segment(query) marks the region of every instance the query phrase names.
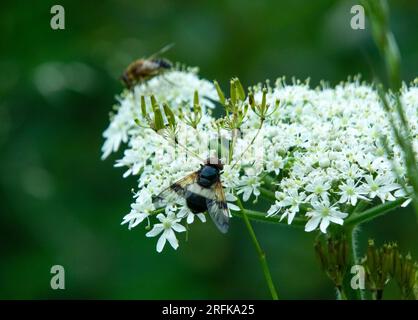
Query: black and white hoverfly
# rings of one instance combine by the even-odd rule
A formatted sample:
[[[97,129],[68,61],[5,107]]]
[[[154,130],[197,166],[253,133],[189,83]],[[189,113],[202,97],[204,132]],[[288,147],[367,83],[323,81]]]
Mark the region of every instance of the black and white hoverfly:
[[[153,201],[157,208],[164,206],[165,199],[170,197],[173,192],[185,199],[187,206],[193,214],[206,212],[206,210],[221,233],[227,233],[229,226],[229,212],[222,184],[220,178],[223,168],[222,162],[218,158],[212,157],[206,160],[201,166],[199,170],[188,175],[174,183],[154,197]]]

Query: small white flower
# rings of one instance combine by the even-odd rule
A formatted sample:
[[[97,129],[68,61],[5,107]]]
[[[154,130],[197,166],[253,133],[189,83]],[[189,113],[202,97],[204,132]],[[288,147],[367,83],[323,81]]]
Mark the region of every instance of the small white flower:
[[[225,166],[224,164],[224,169],[222,175],[222,182],[224,187],[229,188],[233,188],[239,185],[239,173],[240,165],[236,165],[233,169],[231,164],[226,164]]]
[[[257,198],[260,194],[259,188],[261,184],[259,180],[259,177],[255,175],[246,175],[242,177],[240,185],[238,188],[237,194],[243,194],[243,201],[247,202],[252,194]]]
[[[368,193],[366,192],[365,192],[363,188],[356,186],[353,180],[352,179],[348,179],[345,183],[342,183],[338,188],[342,191],[338,193],[342,196],[341,197],[338,203],[350,203],[354,207],[357,203],[358,199],[367,200],[368,200],[364,195]]]
[[[146,234],[147,237],[154,237],[161,234],[157,242],[156,250],[160,253],[163,249],[167,240],[173,248],[176,249],[178,248],[178,241],[175,235],[175,232],[182,232],[187,231],[185,227],[178,223],[182,220],[175,215],[172,211],[167,216],[163,214],[158,214],[157,219],[161,222],[153,225],[153,229]]]
[[[299,193],[297,189],[291,189],[289,190],[288,190],[287,194],[284,198],[280,203],[281,207],[288,207],[281,217],[280,220],[284,219],[287,215],[288,219],[288,224],[291,224],[297,212],[298,214],[300,207],[300,205],[305,202],[306,196],[305,192]]]
[[[312,199],[313,201],[317,201],[319,196],[323,199],[321,200],[327,200],[328,198],[328,191],[331,187],[331,184],[325,178],[321,177],[315,177],[314,179],[305,186],[305,190],[311,193],[306,199],[306,201],[308,201]]]
[[[270,159],[266,161],[266,168],[268,172],[273,172],[277,175],[279,174],[281,169],[283,169],[285,162],[284,162],[282,157],[277,154],[275,154],[275,156]]]
[[[385,200],[392,201],[396,199],[391,193],[391,192],[400,188],[400,185],[393,182],[393,176],[385,174],[387,175],[380,175],[375,178],[370,175],[365,176],[366,183],[362,185],[365,191],[371,199],[379,197],[383,203]]]
[[[363,177],[364,175],[363,169],[362,171],[356,163],[352,164],[348,161],[345,159],[342,161],[338,161],[336,165],[337,168],[341,173],[344,177],[350,178],[355,180]]]
[[[329,167],[331,163],[328,155],[325,154],[323,155],[318,159],[318,163],[321,168],[325,168]]]
[[[275,202],[270,208],[267,212],[267,217],[269,217],[278,214],[281,210],[283,206],[283,202],[281,202],[285,199],[286,195],[284,192],[276,191],[275,194],[276,201]]]
[[[146,161],[146,158],[144,158],[144,153],[140,152],[139,150],[129,149],[124,152],[124,157],[116,162],[115,167],[124,167],[122,166],[128,167],[128,169],[123,175],[124,179],[130,175],[137,175],[142,167],[143,167]]]
[[[111,153],[116,151],[118,150],[121,143],[124,142],[124,143],[128,141],[127,129],[123,124],[119,124],[115,122],[113,122],[109,128],[104,132],[103,137],[107,139],[106,140],[102,148],[102,159],[104,159],[108,157]]]
[[[144,188],[139,193],[137,199],[135,203],[131,204],[131,209],[130,213],[124,216],[122,224],[129,223],[127,228],[131,229],[135,227],[139,224],[146,218],[148,218],[150,214],[155,208],[155,207],[152,201],[152,197],[148,190]]]
[[[315,202],[312,204],[313,210],[306,213],[306,216],[311,218],[310,219],[305,226],[305,231],[308,232],[315,230],[320,224],[320,229],[322,233],[326,233],[326,230],[331,222],[341,225],[343,224],[344,220],[348,215],[347,213],[343,213],[338,210],[335,204],[331,206],[327,200],[323,200],[325,201]]]
[[[278,214],[282,208],[282,207],[278,201],[274,201],[276,202],[271,206],[267,212],[267,214],[266,216],[268,217]]]

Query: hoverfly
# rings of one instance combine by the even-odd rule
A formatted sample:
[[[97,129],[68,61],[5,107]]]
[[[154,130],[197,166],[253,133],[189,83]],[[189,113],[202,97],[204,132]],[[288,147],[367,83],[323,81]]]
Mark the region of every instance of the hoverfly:
[[[139,59],[129,64],[120,78],[121,80],[128,89],[130,89],[136,84],[150,79],[172,68],[171,62],[166,59],[160,58],[155,58],[159,55],[169,50],[175,44],[169,44],[160,50],[149,57],[145,59]]]
[[[201,166],[199,170],[192,173],[174,183],[153,198],[154,204],[158,207],[164,206],[164,200],[174,193],[179,196],[185,199],[187,206],[193,214],[206,212],[207,211],[218,229],[223,233],[227,233],[229,226],[229,212],[222,184],[220,178],[223,168],[222,162],[218,158],[212,157],[206,160]]]

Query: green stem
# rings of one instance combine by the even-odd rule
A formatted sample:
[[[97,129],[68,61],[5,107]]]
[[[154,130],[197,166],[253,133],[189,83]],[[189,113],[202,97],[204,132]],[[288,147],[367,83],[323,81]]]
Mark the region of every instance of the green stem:
[[[157,214],[165,212],[165,207],[161,207],[163,208],[159,208],[150,212],[149,211],[149,215],[157,215]]]
[[[357,231],[356,226],[352,226],[352,227],[347,228],[347,242],[351,252],[349,252],[350,256],[350,261],[352,262],[348,265],[351,266],[355,265],[359,263],[360,263],[358,255],[356,236]],[[360,289],[356,289],[355,292],[355,298],[358,300],[365,300],[365,295],[364,290]],[[349,274],[351,274],[351,267],[348,271]],[[350,285],[350,290],[354,290],[354,289],[351,288],[351,283]]]
[[[389,8],[386,0],[374,0],[372,1],[362,0],[361,3],[365,7],[372,26],[372,34],[376,44],[385,62],[388,78],[392,89],[396,91],[401,87],[401,77],[400,73],[401,65],[401,58],[398,46],[395,38],[390,28],[389,21]]]
[[[242,205],[241,201],[237,197],[237,204],[241,209],[243,218],[249,234],[258,254],[259,260],[269,289],[273,300],[279,300],[278,295],[272,279],[270,271],[267,263],[266,256],[259,243],[251,224],[246,212]]]
[[[343,289],[344,288],[337,288],[337,297],[338,295],[337,299],[340,300],[348,300],[346,295]]]
[[[259,189],[261,196],[265,197],[265,198],[274,202],[277,200],[275,196],[275,193],[265,188],[261,187]]]
[[[345,222],[345,226],[355,226],[371,220],[375,218],[391,211],[399,207],[406,199],[402,198],[390,202],[386,202],[380,205],[371,208],[361,213],[351,215]]]
[[[243,212],[245,212],[246,216],[251,220],[270,223],[288,225],[287,220],[280,220],[280,216],[275,215],[267,217],[265,213],[259,211],[246,209],[242,209],[240,210],[242,211],[238,212],[231,211],[232,215],[238,217],[243,218]],[[298,227],[300,228],[305,226],[307,220],[303,219],[304,218],[295,217],[292,222],[293,223],[288,226]]]
[[[232,136],[231,143],[229,147],[228,163],[231,164],[233,156],[233,150],[234,152],[236,138],[237,132],[238,129],[233,129],[232,132]]]
[[[251,141],[240,155],[234,164],[231,168],[231,169],[235,167],[242,158],[244,155],[252,145],[253,145],[261,130],[264,122],[264,120],[262,117],[260,124],[260,128],[259,126],[258,130],[255,135]],[[233,159],[229,160],[232,161],[232,160]]]
[[[366,207],[368,206],[369,202],[364,200],[360,200],[355,207],[352,213],[355,214],[360,213],[358,212],[363,212]]]

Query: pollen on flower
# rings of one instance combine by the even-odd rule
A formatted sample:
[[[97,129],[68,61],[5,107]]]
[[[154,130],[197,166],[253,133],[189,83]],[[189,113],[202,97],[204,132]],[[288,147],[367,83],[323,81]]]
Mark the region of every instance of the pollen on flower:
[[[324,207],[323,209],[322,207],[321,213],[322,217],[325,217],[329,215],[330,213],[330,209],[326,207]]]
[[[165,218],[162,222],[164,229],[170,229],[172,225],[172,223],[169,219]]]

